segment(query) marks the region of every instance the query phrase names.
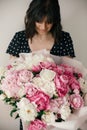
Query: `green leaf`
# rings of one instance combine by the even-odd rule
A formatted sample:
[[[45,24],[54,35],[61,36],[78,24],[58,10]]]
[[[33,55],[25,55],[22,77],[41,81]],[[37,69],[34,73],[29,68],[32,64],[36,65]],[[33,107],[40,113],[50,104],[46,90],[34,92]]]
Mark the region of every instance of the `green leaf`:
[[[11,101],[11,98],[7,98],[7,97],[3,100],[7,103]]]
[[[0,95],[4,93],[2,92],[4,91],[0,90]]]
[[[11,118],[13,115],[17,110],[15,107],[10,113]]]
[[[44,110],[40,110],[42,111],[38,112],[37,118],[40,119],[41,119],[42,115],[45,114]]]
[[[53,95],[52,99],[55,99],[59,97],[57,95]]]
[[[17,114],[15,118],[15,119],[19,118],[19,114]]]
[[[5,79],[5,76],[1,76],[1,81],[4,77]]]

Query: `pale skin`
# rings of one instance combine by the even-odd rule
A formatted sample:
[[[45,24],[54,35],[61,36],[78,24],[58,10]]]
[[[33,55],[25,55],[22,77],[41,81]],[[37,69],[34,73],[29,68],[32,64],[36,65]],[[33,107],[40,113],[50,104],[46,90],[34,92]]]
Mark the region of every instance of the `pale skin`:
[[[32,52],[35,51],[41,50],[44,49],[51,50],[52,47],[54,43],[54,39],[51,33],[50,32],[51,29],[53,25],[52,23],[48,23],[47,20],[46,16],[42,21],[43,22],[37,22],[35,23],[36,27],[37,35],[36,33],[32,39],[32,42],[31,39],[28,39],[28,43],[30,48]],[[11,55],[10,54],[10,58],[13,58],[11,59],[15,58],[17,57],[15,57]]]
[[[47,21],[45,17],[42,22],[38,22],[34,23],[36,24],[36,30],[38,34],[36,34],[33,38],[31,43],[31,41],[29,38],[29,45],[32,51],[35,51],[44,49],[51,50],[52,47],[54,43],[54,38],[53,38],[51,33],[49,32],[51,29],[53,25],[53,24],[45,22]]]

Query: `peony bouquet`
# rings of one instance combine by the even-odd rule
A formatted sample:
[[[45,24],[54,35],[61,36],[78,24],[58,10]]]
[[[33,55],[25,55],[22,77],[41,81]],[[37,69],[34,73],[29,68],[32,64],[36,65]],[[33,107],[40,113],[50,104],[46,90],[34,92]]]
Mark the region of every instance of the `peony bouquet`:
[[[16,59],[10,64],[5,67],[1,67],[0,70],[0,97],[3,101],[12,106],[12,110],[10,114],[12,116],[13,116],[15,112],[15,118],[16,118],[20,117],[25,125],[26,124],[27,124],[26,129],[24,126],[24,129],[29,130],[36,130],[47,129],[48,124],[49,125],[53,125],[54,126],[60,122],[65,122],[77,112],[86,106],[87,106],[87,84],[86,75],[87,70],[85,69],[84,73],[86,74],[82,73],[82,69],[78,69],[78,67],[74,66],[76,65],[72,66],[68,63],[61,60],[58,63],[54,62],[58,60],[56,60],[46,51],[42,51],[42,52],[23,54],[17,59]],[[71,60],[73,63],[75,62],[72,58]],[[70,60],[65,60],[65,61],[69,61]],[[68,59],[70,58],[65,58]]]

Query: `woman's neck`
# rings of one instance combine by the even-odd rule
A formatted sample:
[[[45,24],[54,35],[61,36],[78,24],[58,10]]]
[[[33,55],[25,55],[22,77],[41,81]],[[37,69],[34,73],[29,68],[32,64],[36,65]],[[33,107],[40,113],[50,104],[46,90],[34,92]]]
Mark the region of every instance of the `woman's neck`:
[[[36,34],[34,37],[34,38],[42,40],[50,40],[48,39],[53,38],[52,34],[50,33],[46,34],[42,34],[44,35],[40,34]]]
[[[44,49],[51,50],[53,46],[54,42],[54,38],[53,38],[51,33],[47,35],[38,35],[36,34],[32,39],[31,41],[29,38],[29,46],[32,52],[33,51]]]

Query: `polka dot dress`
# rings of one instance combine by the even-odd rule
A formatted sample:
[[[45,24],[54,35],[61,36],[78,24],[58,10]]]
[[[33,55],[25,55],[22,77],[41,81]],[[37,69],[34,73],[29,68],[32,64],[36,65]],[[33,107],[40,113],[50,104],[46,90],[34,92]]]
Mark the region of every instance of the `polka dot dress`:
[[[27,53],[31,52],[31,50],[29,46],[28,41],[26,38],[25,31],[21,31],[16,33],[15,34],[8,47],[6,51],[6,53],[8,53],[14,56],[19,57],[19,54],[22,53]],[[50,51],[51,54],[59,56],[68,56],[75,57],[74,49],[73,47],[73,43],[69,33],[62,31],[62,38],[58,44],[56,43],[55,42],[51,50]]]
[[[60,43],[56,44],[56,42],[50,52],[51,54],[61,56],[68,56],[75,57],[74,48],[73,47],[73,43],[69,33],[65,32],[62,32],[62,40],[61,38]]]

